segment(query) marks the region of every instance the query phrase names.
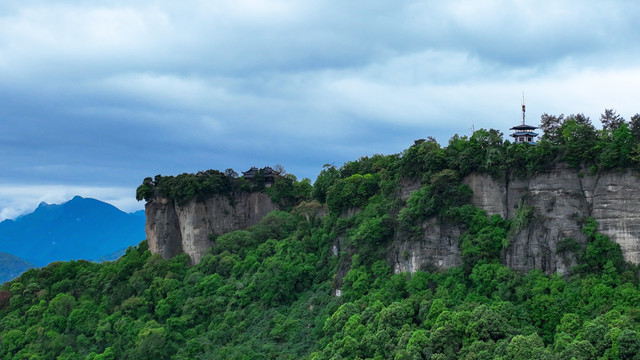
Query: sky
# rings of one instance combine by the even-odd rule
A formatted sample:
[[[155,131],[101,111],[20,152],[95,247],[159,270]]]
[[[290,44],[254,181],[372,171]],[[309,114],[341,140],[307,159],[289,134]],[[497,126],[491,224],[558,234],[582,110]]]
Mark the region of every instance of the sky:
[[[78,195],[104,200],[128,212],[144,208],[144,203],[135,201],[135,189],[146,176],[171,175],[209,169],[245,171],[252,166],[281,165],[296,177],[315,179],[325,163],[339,165],[364,156],[400,153],[418,139],[433,135],[444,147],[454,134],[470,135],[473,129],[494,128],[506,133],[521,121],[521,98],[524,91],[528,123],[536,125],[542,114],[586,114],[599,127],[599,115],[611,107],[627,119],[640,111],[640,44],[639,1],[485,1],[271,0],[133,1],[9,0],[0,2],[0,221],[33,211],[41,201],[58,204]]]

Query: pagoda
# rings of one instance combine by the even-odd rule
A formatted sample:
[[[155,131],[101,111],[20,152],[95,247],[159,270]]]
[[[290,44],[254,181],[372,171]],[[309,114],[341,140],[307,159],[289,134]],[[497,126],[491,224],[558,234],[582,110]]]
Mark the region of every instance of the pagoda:
[[[522,109],[522,121],[521,125],[518,125],[511,128],[514,132],[509,135],[514,138],[514,143],[527,143],[535,145],[536,143],[535,138],[539,135],[533,131],[539,127],[537,127],[525,124],[525,111],[524,96],[523,94]]]
[[[256,167],[252,167],[247,171],[242,173],[244,178],[250,182],[254,183],[257,180],[264,182],[265,187],[270,187],[274,183],[276,178],[279,177],[279,173],[270,167],[268,166],[261,169],[259,169]]]

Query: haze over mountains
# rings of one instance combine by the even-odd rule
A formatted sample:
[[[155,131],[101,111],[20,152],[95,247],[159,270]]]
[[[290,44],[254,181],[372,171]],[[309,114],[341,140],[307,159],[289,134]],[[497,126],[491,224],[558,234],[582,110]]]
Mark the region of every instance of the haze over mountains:
[[[67,202],[59,205],[42,203],[31,213],[12,220],[6,220],[0,223],[0,252],[12,254],[36,266],[44,266],[53,261],[109,259],[110,255],[118,252],[145,239],[144,226],[145,219],[143,211],[132,213],[126,213],[111,205],[95,199],[77,196]]]
[[[20,258],[8,253],[0,252],[0,284],[13,279],[17,277],[25,271],[35,266],[34,265]]]

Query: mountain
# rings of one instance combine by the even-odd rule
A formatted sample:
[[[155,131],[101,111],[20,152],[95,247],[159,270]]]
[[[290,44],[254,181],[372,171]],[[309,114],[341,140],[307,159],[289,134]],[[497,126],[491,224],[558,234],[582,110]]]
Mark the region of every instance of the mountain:
[[[133,212],[129,213],[129,214],[142,217],[144,218],[145,216],[145,210],[140,210]]]
[[[135,197],[146,200],[148,240],[128,249],[118,260],[100,263],[81,261],[52,263],[0,286],[0,358],[89,359],[437,359],[441,360],[472,359],[639,359],[640,349],[640,228],[640,118],[637,114],[634,138],[626,129],[594,131],[583,117],[569,119],[550,139],[543,138],[536,144],[503,142],[498,131],[477,130],[471,138],[455,136],[445,149],[433,140],[419,140],[402,154],[376,155],[345,163],[341,168],[325,165],[313,185],[289,174],[276,178],[268,188],[262,180],[241,178],[216,171],[145,178]]]
[[[11,254],[0,252],[0,284],[13,279],[18,276],[22,273],[30,268],[34,267],[32,264],[22,259]]]
[[[43,266],[53,261],[59,261],[79,259],[97,259],[137,244],[145,239],[144,228],[145,218],[136,213],[128,214],[111,205],[94,199],[77,196],[61,205],[41,203],[34,212],[20,217],[14,220],[6,220],[0,223],[0,251],[9,253],[21,258],[37,266]]]

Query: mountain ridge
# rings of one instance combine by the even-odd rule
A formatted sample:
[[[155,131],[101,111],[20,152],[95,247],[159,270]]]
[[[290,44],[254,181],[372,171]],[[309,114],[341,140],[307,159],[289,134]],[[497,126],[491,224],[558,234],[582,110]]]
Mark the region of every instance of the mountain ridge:
[[[11,254],[3,252],[0,252],[0,284],[11,280],[15,278],[27,270],[35,266],[25,260]]]
[[[6,220],[0,223],[0,251],[7,252],[38,266],[43,266],[52,261],[58,261],[78,259],[93,259],[103,257],[144,240],[144,218],[138,215],[125,213],[114,206],[96,199],[76,196],[61,204],[49,204],[42,202],[32,213],[23,215],[13,220]]]

